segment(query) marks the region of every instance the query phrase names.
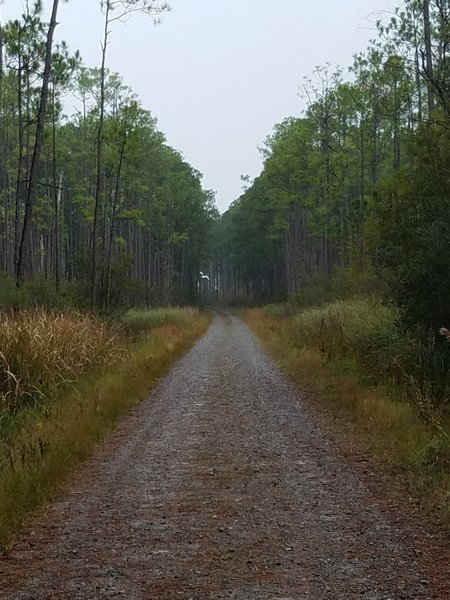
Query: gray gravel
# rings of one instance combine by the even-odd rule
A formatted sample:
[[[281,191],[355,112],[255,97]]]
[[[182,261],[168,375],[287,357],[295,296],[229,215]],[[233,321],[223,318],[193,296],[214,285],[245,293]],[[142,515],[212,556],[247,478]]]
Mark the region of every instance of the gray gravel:
[[[0,598],[9,600],[80,599],[224,599],[249,600],[346,599],[384,600],[449,598],[441,586],[433,591],[431,577],[418,558],[422,551],[404,543],[405,532],[396,524],[347,461],[343,461],[307,402],[263,352],[245,325],[235,317],[217,316],[205,337],[171,370],[147,401],[140,405],[73,481],[71,489],[63,493],[39,515],[8,558],[0,560]]]

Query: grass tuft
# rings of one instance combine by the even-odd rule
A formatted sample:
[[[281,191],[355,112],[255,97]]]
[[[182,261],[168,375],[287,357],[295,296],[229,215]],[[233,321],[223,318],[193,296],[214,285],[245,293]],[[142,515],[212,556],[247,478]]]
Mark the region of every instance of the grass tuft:
[[[411,341],[397,328],[398,311],[390,306],[386,306],[376,298],[343,301],[336,301],[320,308],[306,310],[293,316],[290,321],[289,338],[292,345],[301,349],[305,345],[318,349],[325,361],[346,360],[350,369],[356,360],[361,375],[366,379],[377,381],[398,377],[400,366],[404,359],[411,351]]]

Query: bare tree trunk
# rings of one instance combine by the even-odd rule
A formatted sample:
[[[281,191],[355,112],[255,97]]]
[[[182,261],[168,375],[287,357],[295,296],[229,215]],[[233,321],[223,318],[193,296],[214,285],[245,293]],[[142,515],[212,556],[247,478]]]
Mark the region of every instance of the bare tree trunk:
[[[60,209],[62,196],[63,176],[62,170],[59,175],[59,182],[57,179],[55,170],[54,177],[54,183],[55,187],[54,194],[54,247],[55,269],[54,267],[55,285],[56,289],[58,292],[61,278],[61,263],[60,240]]]
[[[97,133],[97,155],[96,178],[94,209],[94,214],[92,232],[91,291],[91,301],[92,309],[95,310],[97,302],[97,293],[98,271],[97,255],[98,249],[97,239],[98,233],[98,225],[100,210],[102,187],[103,153],[103,134],[105,103],[105,82],[106,60],[106,51],[108,42],[109,28],[110,1],[106,0],[105,7],[104,35],[102,45],[102,58],[100,74],[100,106],[99,123]]]
[[[14,259],[15,269],[17,269],[19,253],[20,239],[20,205],[24,183],[23,185],[24,139],[23,108],[22,72],[21,40],[19,35],[18,48],[18,55],[17,90],[18,96],[17,100],[18,120],[18,157],[16,183],[15,208],[15,244]]]
[[[61,190],[63,178],[62,172],[60,173],[59,184],[57,174],[56,145],[56,120],[55,107],[56,97],[54,84],[53,83],[52,92],[52,165],[53,187],[54,222],[54,267],[55,287],[57,292],[59,290],[60,278],[60,263],[59,240],[59,209],[61,197]]]
[[[360,255],[363,256],[365,252],[364,235],[365,207],[365,156],[364,133],[364,121],[361,113],[360,124],[360,195],[359,218],[359,226],[358,235],[360,242]]]
[[[372,103],[372,120],[371,137],[372,135],[371,144],[371,165],[372,185],[375,186],[378,180],[378,130],[379,122],[376,96],[374,95]]]
[[[23,281],[26,275],[25,262],[25,258],[31,249],[31,229],[34,207],[37,195],[38,173],[41,152],[44,136],[44,130],[48,95],[48,91],[51,65],[52,61],[52,49],[54,32],[57,24],[57,13],[59,0],[53,0],[53,7],[47,37],[45,55],[45,62],[40,101],[36,131],[34,150],[31,163],[24,218],[17,268],[17,284],[20,285]]]
[[[415,80],[417,92],[417,103],[418,117],[419,123],[422,123],[423,119],[422,85],[422,81],[420,75],[419,50],[417,38],[417,34],[415,34]]]
[[[7,172],[6,168],[7,162],[7,145],[6,122],[4,108],[3,88],[4,68],[4,64],[3,47],[4,43],[3,36],[3,27],[0,19],[0,121],[1,141],[3,148],[1,159],[0,172],[0,187],[5,190],[4,203],[3,209],[4,213],[3,236],[3,244],[2,267],[4,271],[8,271],[8,264],[9,260],[8,253],[8,244],[9,240],[8,231],[8,204],[7,181]]]
[[[424,31],[425,57],[425,72],[427,80],[428,98],[428,107],[429,117],[433,113],[435,106],[433,84],[433,62],[432,55],[431,34],[430,11],[430,0],[423,0],[423,9]]]

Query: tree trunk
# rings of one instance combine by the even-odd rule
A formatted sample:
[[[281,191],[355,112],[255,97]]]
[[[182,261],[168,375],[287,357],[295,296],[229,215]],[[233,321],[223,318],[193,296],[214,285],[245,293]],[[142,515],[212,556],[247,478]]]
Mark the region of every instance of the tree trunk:
[[[54,270],[55,282],[55,287],[58,292],[61,279],[61,263],[60,240],[60,221],[62,192],[63,180],[63,171],[61,171],[59,175],[59,181],[57,181],[55,172],[54,216],[54,250],[55,266]]]
[[[56,99],[55,86],[53,83],[52,94],[52,166],[53,188],[54,222],[54,267],[55,287],[57,292],[59,290],[60,278],[60,262],[59,239],[59,210],[61,198],[63,177],[62,171],[60,175],[58,183],[57,170],[56,141],[56,122],[55,105]]]
[[[97,133],[97,155],[96,178],[94,208],[94,214],[92,232],[91,291],[91,301],[92,309],[95,310],[97,302],[97,292],[98,270],[97,256],[98,248],[97,240],[98,232],[98,225],[100,210],[102,186],[103,156],[103,134],[105,103],[105,82],[106,60],[106,51],[108,42],[109,28],[110,0],[106,0],[106,8],[104,26],[104,33],[102,47],[102,59],[100,73],[100,106],[99,123]]]
[[[27,193],[23,226],[17,266],[17,284],[20,285],[23,281],[26,275],[25,262],[25,258],[29,253],[31,249],[31,229],[34,206],[37,198],[38,172],[41,152],[44,136],[44,131],[48,94],[49,82],[52,59],[52,49],[54,32],[57,24],[57,13],[59,0],[53,0],[53,7],[47,37],[45,53],[45,62],[40,101],[37,123],[34,148],[30,169],[29,182]]]
[[[3,236],[3,247],[1,267],[4,271],[8,270],[9,257],[8,256],[8,244],[9,240],[8,231],[8,202],[7,179],[7,172],[6,167],[7,163],[6,122],[4,108],[3,88],[4,68],[4,64],[3,47],[4,43],[3,38],[3,28],[0,14],[0,126],[1,138],[0,142],[3,146],[3,150],[1,155],[0,176],[0,187],[5,190],[3,211],[4,209]]]
[[[421,124],[423,120],[423,111],[422,104],[423,106],[422,97],[422,81],[420,75],[419,52],[419,48],[417,38],[417,34],[415,34],[415,81],[417,92],[417,106],[418,120]]]
[[[15,242],[14,259],[15,269],[17,269],[19,253],[20,239],[20,206],[24,185],[23,181],[24,143],[23,105],[22,74],[21,40],[19,36],[18,45],[18,61],[17,84],[17,99],[18,121],[18,157],[16,183],[15,204]]]
[[[428,99],[428,107],[429,117],[433,113],[435,106],[433,85],[433,64],[432,55],[431,34],[430,11],[430,0],[423,0],[423,9],[424,31],[425,57],[425,72],[427,81]]]
[[[365,156],[364,133],[364,120],[361,113],[360,120],[360,195],[359,218],[359,226],[358,235],[360,242],[360,255],[364,256],[365,249],[364,242],[364,232],[365,210]]]
[[[374,188],[377,183],[378,179],[378,129],[379,123],[377,103],[377,99],[374,90],[373,92],[374,96],[372,102],[372,112],[371,143],[371,165],[372,185]]]

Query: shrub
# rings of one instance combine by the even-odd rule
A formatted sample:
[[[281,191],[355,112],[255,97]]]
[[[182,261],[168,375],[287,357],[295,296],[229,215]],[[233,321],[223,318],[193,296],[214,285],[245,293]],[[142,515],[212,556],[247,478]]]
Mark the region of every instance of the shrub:
[[[362,298],[345,301],[341,300],[330,303],[318,308],[308,309],[293,315],[288,322],[289,341],[295,348],[311,347],[319,350],[325,361],[345,361],[348,367],[358,370],[361,378],[373,384],[388,382],[403,386],[404,393],[411,397],[415,397],[420,405],[425,401],[435,405],[447,402],[450,391],[450,348],[448,339],[433,332],[426,334],[418,327],[414,332],[402,325],[400,311],[376,298]]]
[[[18,307],[20,303],[19,295],[14,278],[7,274],[1,272],[0,277],[0,310],[4,310]]]

